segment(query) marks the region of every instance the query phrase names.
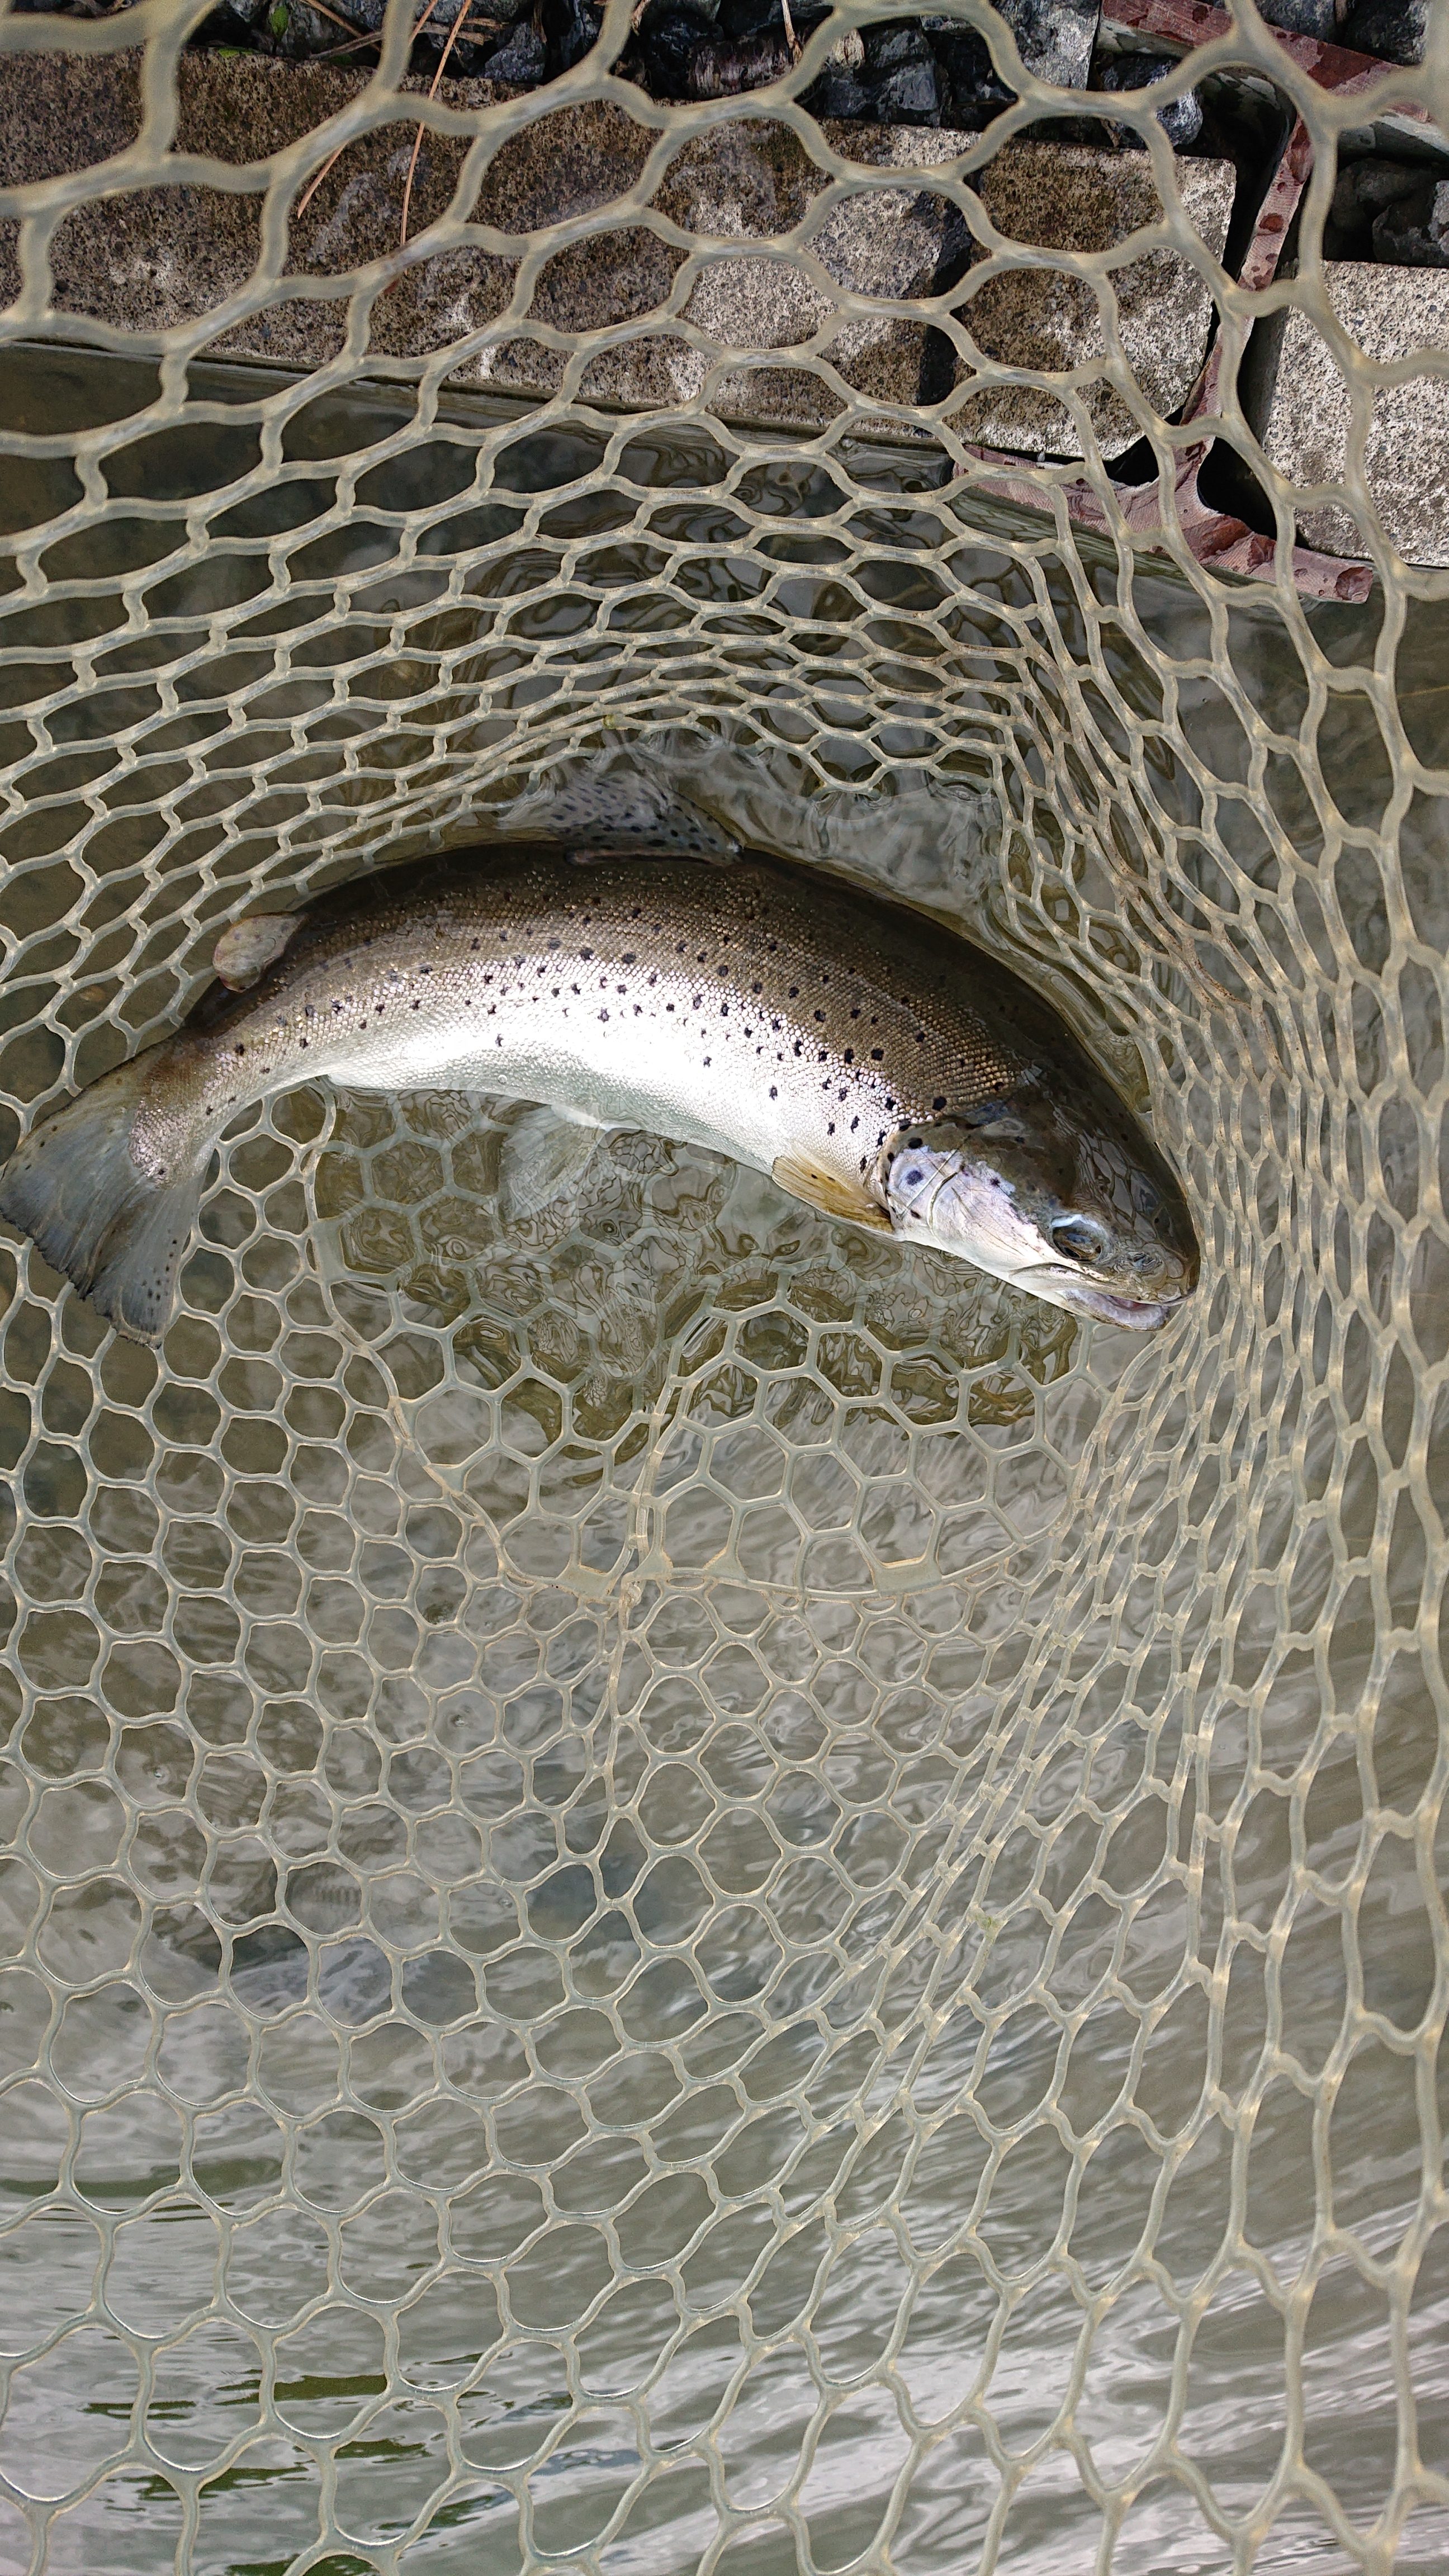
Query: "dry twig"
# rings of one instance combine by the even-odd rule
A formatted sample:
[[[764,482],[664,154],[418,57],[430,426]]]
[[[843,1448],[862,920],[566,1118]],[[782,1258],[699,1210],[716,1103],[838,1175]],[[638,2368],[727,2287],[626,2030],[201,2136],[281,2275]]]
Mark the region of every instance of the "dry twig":
[[[313,177],[294,210],[294,220],[300,217],[330,172],[347,148],[347,141],[336,148]],[[427,0],[427,4],[414,27],[411,41],[415,41],[438,4],[438,0]],[[378,41],[378,36],[357,36],[352,42],[359,44]],[[449,37],[448,51],[464,14],[460,11],[460,18]],[[333,49],[333,55],[351,49],[348,47]],[[330,16],[334,13],[323,10],[321,14]],[[406,224],[406,199],[404,213],[404,229]],[[417,155],[416,145],[413,158],[415,163]],[[313,5],[313,0],[307,0],[307,5]],[[417,141],[421,142],[422,128]],[[409,188],[412,174],[409,170]],[[445,49],[443,61],[448,57]],[[336,19],[335,23],[346,23]],[[436,79],[432,87],[436,90]]]
[[[426,129],[420,122],[412,152],[404,191],[399,251],[405,250],[411,197],[416,168]],[[450,53],[466,18],[466,9],[460,9],[449,34],[428,92],[429,100],[435,97],[442,80]],[[429,9],[436,4],[436,0],[429,0]]]

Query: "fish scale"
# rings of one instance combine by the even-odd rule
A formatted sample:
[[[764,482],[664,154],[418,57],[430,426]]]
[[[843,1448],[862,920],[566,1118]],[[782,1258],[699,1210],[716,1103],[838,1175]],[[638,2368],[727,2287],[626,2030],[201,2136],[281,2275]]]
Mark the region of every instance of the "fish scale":
[[[303,916],[263,915],[223,933],[215,957],[221,978],[183,1031],[96,1085],[20,1148],[0,1183],[0,1206],[115,1322],[147,1339],[164,1330],[211,1148],[236,1110],[302,1080],[324,1078],[362,1089],[450,1088],[537,1101],[583,1124],[636,1126],[752,1164],[828,1213],[965,1252],[1004,1277],[1036,1267],[1036,1293],[1053,1296],[1046,1175],[1059,1166],[1108,1173],[1120,1212],[1133,1213],[1122,1175],[1148,1173],[1157,1200],[1176,1186],[1085,1053],[1040,1000],[1002,966],[922,917],[756,856],[724,869],[678,858],[607,858],[580,868],[564,854],[528,850],[458,856],[390,872],[327,897]],[[1047,1124],[1021,1181],[1005,1181],[973,1143],[1005,1101],[1015,1137],[1029,1096],[1047,1102]],[[890,1185],[895,1140],[911,1142],[913,1184],[904,1197]],[[944,1214],[972,1187],[982,1204],[956,1241]],[[1159,1260],[1150,1233],[1135,1265]],[[1000,1236],[1007,1200],[1021,1221]],[[933,1161],[931,1135],[950,1141]]]

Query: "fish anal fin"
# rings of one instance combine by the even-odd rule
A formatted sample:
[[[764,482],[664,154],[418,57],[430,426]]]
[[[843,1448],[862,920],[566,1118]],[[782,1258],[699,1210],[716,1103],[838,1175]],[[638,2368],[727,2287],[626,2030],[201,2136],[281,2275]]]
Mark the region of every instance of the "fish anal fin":
[[[888,1233],[893,1231],[888,1213],[868,1192],[863,1181],[855,1181],[825,1169],[806,1154],[792,1152],[778,1157],[772,1168],[772,1178],[783,1191],[820,1210],[823,1214]]]

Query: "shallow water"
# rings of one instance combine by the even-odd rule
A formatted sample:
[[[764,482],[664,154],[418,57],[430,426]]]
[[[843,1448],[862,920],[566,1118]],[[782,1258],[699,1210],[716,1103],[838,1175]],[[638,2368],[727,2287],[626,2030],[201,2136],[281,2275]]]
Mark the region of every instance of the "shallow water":
[[[1148,1347],[837,1228],[709,1156],[624,1134],[601,1145],[574,1194],[505,1236],[491,1199],[507,1104],[294,1093],[230,1140],[163,1353],[121,1345],[13,1241],[4,1261],[4,1429],[15,1492],[0,1908],[0,2324],[14,2364],[0,2434],[0,2570],[589,2570],[600,2576],[794,2576],[794,2570],[1430,2570],[1449,2550],[1449,2291],[1435,2098],[1443,2004],[1444,1195],[1442,802],[1442,607],[1312,613],[1059,549],[1046,527],[936,494],[929,457],[728,460],[728,489],[663,443],[605,490],[587,455],[535,438],[473,488],[504,436],[462,405],[442,442],[381,408],[300,417],[268,462],[251,421],[259,376],[232,369],[193,440],[120,461],[6,662],[26,812],[11,830],[4,1084],[18,1111],[152,1034],[195,992],[220,921],[376,856],[518,828],[578,776],[668,783],[736,834],[906,895],[1015,960],[1067,1008],[1183,1169],[1208,1258],[1183,1324]],[[197,498],[227,485],[197,561],[126,604]]]

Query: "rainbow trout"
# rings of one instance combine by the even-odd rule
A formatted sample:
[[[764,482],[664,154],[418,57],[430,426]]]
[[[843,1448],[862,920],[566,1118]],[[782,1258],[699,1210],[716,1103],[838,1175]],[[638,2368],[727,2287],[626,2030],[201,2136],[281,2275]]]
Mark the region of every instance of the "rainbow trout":
[[[1143,1331],[1164,1325],[1194,1285],[1199,1256],[1182,1193],[1162,1158],[1060,1019],[1003,965],[919,915],[759,857],[721,868],[690,860],[614,857],[579,868],[562,852],[473,853],[380,874],[296,914],[261,915],[223,932],[214,957],[219,976],[180,1032],[107,1075],[31,1134],[0,1177],[0,1210],[124,1334],[154,1342],[166,1328],[215,1143],[238,1110],[315,1077],[365,1089],[448,1087],[534,1101],[585,1127],[629,1125],[735,1157],[827,1214],[952,1254],[1055,1305]]]

